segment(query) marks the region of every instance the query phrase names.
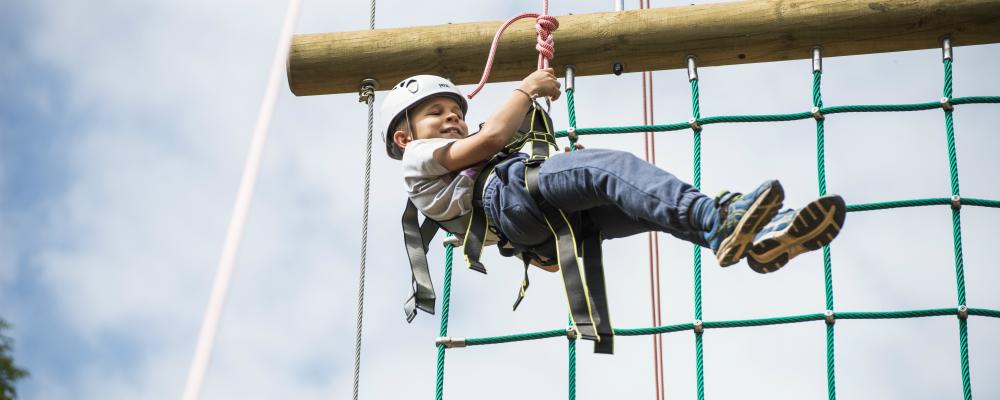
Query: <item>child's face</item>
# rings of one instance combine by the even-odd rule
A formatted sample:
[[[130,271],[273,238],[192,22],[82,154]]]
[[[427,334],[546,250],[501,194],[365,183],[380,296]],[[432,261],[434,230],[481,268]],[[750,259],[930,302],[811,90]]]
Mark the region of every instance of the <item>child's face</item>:
[[[468,133],[468,128],[461,108],[457,102],[447,97],[437,97],[425,101],[409,112],[409,128],[407,129],[404,121],[403,130],[397,130],[394,135],[394,141],[403,148],[410,140],[437,138],[451,138],[458,139],[465,138]],[[412,128],[412,136],[406,131]]]

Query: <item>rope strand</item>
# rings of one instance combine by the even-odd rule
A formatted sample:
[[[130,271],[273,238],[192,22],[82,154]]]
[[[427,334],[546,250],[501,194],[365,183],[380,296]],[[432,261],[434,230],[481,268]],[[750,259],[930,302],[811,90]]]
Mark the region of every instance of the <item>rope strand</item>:
[[[484,68],[484,72],[477,86],[471,91],[467,97],[471,99],[482,90],[489,78],[492,68],[497,48],[501,37],[503,33],[510,25],[519,20],[525,18],[535,18],[536,22],[535,27],[537,35],[536,44],[535,48],[539,53],[537,68],[539,69],[548,68],[550,60],[554,57],[554,41],[551,33],[557,29],[559,25],[558,20],[554,17],[548,15],[548,0],[544,0],[542,13],[524,13],[508,19],[498,30],[493,39],[488,57]]]
[[[362,90],[371,90],[366,99],[368,111],[367,116],[367,131],[365,159],[365,171],[363,197],[363,204],[360,258],[358,294],[357,307],[355,353],[353,383],[353,400],[359,400],[359,398],[363,318],[364,312],[364,302],[368,229],[371,177],[373,129],[374,88],[363,87]],[[370,5],[369,28],[374,31],[375,23],[376,0],[371,0]]]
[[[273,57],[269,77],[259,112],[230,220],[227,231],[223,249],[218,265],[206,311],[201,326],[194,356],[188,374],[182,398],[186,400],[199,400],[216,337],[219,323],[230,284],[235,268],[235,259],[239,249],[250,208],[263,153],[276,104],[279,88],[284,76],[284,68],[300,8],[300,0],[290,0],[286,12],[277,47]]]

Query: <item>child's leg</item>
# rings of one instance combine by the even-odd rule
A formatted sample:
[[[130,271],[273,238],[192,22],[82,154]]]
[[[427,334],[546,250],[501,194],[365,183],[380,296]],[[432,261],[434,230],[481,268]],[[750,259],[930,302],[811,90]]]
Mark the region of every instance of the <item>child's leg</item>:
[[[714,250],[721,266],[733,265],[742,258],[753,243],[754,235],[781,207],[783,192],[778,181],[768,181],[747,195],[732,194],[713,200],[671,174],[625,152],[599,149],[557,154],[540,166],[538,182],[540,192],[550,204],[567,212],[587,210],[597,214],[595,219],[607,238],[621,237],[652,230],[667,232],[677,237]],[[542,214],[528,192],[524,180],[524,164],[516,159],[497,166],[495,180],[485,188],[483,205],[493,222],[507,238],[516,243],[529,246],[543,243],[551,237]]]
[[[663,227],[641,220],[635,218],[626,214],[616,206],[605,206],[592,209],[587,211],[605,239],[612,239],[621,238],[652,231],[664,231]],[[698,245],[703,247],[710,248],[709,242],[705,239],[705,233],[700,231],[694,231],[678,232],[676,231],[668,233],[678,238]]]
[[[552,157],[542,165],[539,175],[539,188],[543,196],[553,205],[566,211],[588,210],[608,206],[617,207],[624,215],[620,223],[650,227],[712,249],[722,266],[735,265],[750,249],[756,232],[780,210],[784,192],[777,181],[767,181],[748,195],[730,194],[714,201],[673,175],[626,152],[596,149],[561,154]]]
[[[614,209],[620,210],[620,214],[598,218],[606,223],[615,219],[621,224],[616,227],[607,227],[622,232],[652,230],[667,232],[686,239],[702,236],[711,226],[694,226],[690,214],[698,208],[698,203],[713,201],[694,187],[671,174],[636,157],[630,153],[603,149],[589,149],[553,156],[542,165],[539,174],[539,191],[553,205],[568,212],[601,208],[603,214],[612,214]],[[703,238],[696,243],[707,245]]]
[[[714,202],[674,176],[627,153],[603,150],[584,150],[568,154],[555,155],[543,165],[539,180],[539,186],[542,193],[552,204],[567,212],[588,210],[605,238],[619,238],[650,231],[662,231],[699,245],[709,247],[704,234],[714,226]],[[524,180],[524,164],[519,160],[512,160],[496,167],[496,179],[484,189],[483,204],[492,221],[509,240],[524,245],[536,245],[549,240],[551,235],[544,221],[544,217],[527,190]],[[607,195],[612,182],[622,182],[617,179],[605,179],[597,186],[582,184],[561,185],[556,181],[569,180],[568,176],[558,173],[554,175],[549,171],[561,169],[573,170],[572,174],[587,174],[584,159],[602,158],[610,160],[625,159],[625,164],[617,162],[619,168],[644,170],[646,176],[642,179],[642,185],[655,186],[660,197],[641,195],[646,203],[638,205],[623,200],[621,195],[617,199],[633,207],[622,207]],[[702,216],[693,216],[701,223],[690,224],[687,213],[694,202],[699,202]],[[586,182],[596,183],[596,179],[585,178]],[[643,173],[628,173],[627,175],[643,175]],[[560,187],[574,191],[561,191]],[[546,167],[550,163],[556,168]]]

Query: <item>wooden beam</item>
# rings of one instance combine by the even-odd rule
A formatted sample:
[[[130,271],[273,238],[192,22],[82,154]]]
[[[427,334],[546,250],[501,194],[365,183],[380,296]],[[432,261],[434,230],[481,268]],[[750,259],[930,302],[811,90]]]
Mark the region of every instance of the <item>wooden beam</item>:
[[[701,67],[810,58],[812,46],[822,45],[824,57],[937,48],[943,35],[951,35],[954,46],[1000,42],[1000,0],[757,0],[730,3],[560,16],[560,27],[555,33],[556,54],[552,64],[561,75],[563,65],[575,65],[577,76],[611,74],[613,62],[623,63],[625,72],[686,68],[685,56],[695,54]],[[357,92],[362,78],[377,78],[383,90],[414,74],[434,74],[444,76],[459,84],[477,83],[480,78],[493,35],[503,21],[492,21],[406,28],[296,35],[290,50],[288,78],[291,91],[298,96]],[[501,40],[490,82],[519,80],[536,68],[534,20],[521,20],[510,27]]]

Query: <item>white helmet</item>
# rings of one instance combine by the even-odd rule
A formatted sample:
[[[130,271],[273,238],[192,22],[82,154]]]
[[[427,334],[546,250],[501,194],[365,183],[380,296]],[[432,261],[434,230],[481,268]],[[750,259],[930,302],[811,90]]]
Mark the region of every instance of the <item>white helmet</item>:
[[[387,154],[393,159],[401,160],[403,152],[394,142],[392,137],[393,129],[405,115],[406,111],[410,109],[422,101],[432,97],[445,96],[453,98],[459,105],[463,113],[467,112],[468,104],[466,99],[458,89],[449,81],[439,76],[427,75],[418,75],[403,80],[392,88],[386,96],[382,104],[380,114],[381,132],[385,142]]]

